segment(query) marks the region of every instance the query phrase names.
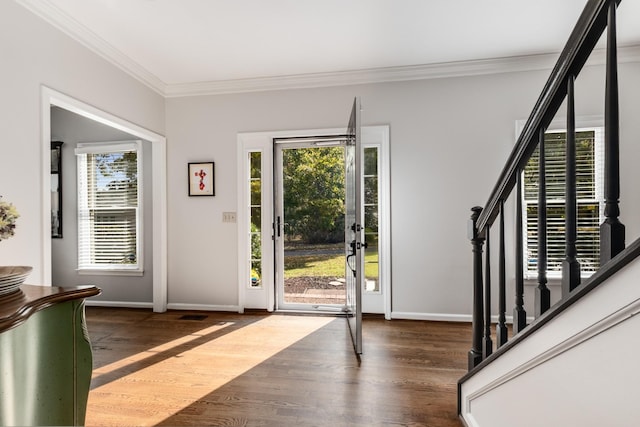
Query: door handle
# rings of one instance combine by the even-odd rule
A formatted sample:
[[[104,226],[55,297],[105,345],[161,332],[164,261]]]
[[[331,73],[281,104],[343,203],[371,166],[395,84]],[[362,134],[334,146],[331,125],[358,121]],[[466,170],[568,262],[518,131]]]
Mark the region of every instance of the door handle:
[[[355,240],[350,243],[350,244],[352,252],[352,255],[355,255],[356,250],[358,250],[364,248],[364,249],[368,248],[368,243],[356,242]]]

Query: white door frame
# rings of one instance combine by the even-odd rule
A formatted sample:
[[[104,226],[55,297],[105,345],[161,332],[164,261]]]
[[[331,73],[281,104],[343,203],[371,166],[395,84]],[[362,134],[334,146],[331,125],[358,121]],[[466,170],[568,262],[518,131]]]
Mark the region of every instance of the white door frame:
[[[167,308],[167,230],[166,137],[156,133],[50,88],[42,86],[41,90],[42,144],[41,167],[43,171],[42,178],[42,200],[43,204],[42,221],[42,255],[43,285],[51,285],[52,265],[50,222],[51,199],[50,195],[51,179],[49,171],[51,162],[51,119],[50,111],[52,106],[60,107],[79,115],[151,142],[152,152],[152,174],[153,186],[152,190],[153,242],[153,312],[164,312]]]
[[[328,129],[295,130],[285,131],[239,133],[237,137],[237,185],[238,203],[237,207],[238,241],[238,291],[239,311],[243,312],[245,308],[275,310],[275,286],[273,277],[274,253],[272,235],[267,231],[272,229],[273,220],[273,138],[282,138],[346,134],[346,128],[332,128]],[[363,147],[377,146],[379,150],[380,158],[380,167],[379,176],[380,184],[379,201],[382,216],[385,220],[379,224],[379,242],[381,250],[380,277],[385,319],[391,319],[391,265],[389,144],[389,126],[362,126]],[[249,171],[247,163],[248,153],[257,151],[262,152],[262,228],[263,232],[262,247],[263,267],[262,288],[250,288],[249,250],[250,246],[250,234],[248,210],[249,195],[247,181]]]

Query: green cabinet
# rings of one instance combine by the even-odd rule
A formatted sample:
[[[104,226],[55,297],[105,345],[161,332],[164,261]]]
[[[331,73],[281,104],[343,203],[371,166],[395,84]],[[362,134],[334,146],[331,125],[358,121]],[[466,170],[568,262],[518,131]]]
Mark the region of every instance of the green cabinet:
[[[84,298],[99,294],[99,289],[93,286],[65,288],[23,285],[20,291],[0,298],[0,425],[6,426],[17,425],[84,425],[92,369],[92,354],[84,316]]]

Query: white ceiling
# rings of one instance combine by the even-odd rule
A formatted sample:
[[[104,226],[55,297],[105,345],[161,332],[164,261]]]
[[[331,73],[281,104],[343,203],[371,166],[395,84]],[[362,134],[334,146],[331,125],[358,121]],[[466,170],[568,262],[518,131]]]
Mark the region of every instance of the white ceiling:
[[[259,80],[295,78],[300,79],[334,73],[349,73],[421,66],[559,52],[565,43],[587,0],[196,0],[16,0],[162,93],[171,88],[233,82],[237,85]],[[640,45],[640,0],[623,0],[619,8],[619,46]]]

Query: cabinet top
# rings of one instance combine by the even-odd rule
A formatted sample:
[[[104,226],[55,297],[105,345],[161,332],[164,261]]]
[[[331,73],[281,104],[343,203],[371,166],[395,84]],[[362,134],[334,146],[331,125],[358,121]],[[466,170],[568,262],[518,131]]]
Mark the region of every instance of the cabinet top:
[[[53,305],[69,301],[87,298],[93,296],[100,294],[100,289],[93,285],[88,285],[68,287],[22,285],[19,291],[6,295],[0,296],[0,333],[15,327],[24,322],[32,315],[37,312]]]

